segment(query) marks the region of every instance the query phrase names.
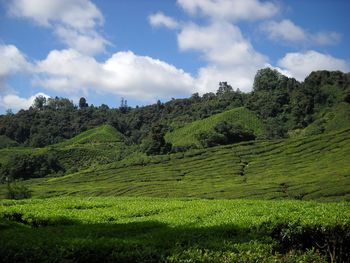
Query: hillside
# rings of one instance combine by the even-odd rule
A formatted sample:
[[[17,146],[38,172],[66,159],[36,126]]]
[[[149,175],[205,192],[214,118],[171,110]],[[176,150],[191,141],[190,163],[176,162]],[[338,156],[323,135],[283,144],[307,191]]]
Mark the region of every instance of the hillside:
[[[169,142],[176,146],[183,146],[192,145],[201,146],[196,137],[199,133],[204,132],[213,131],[215,126],[220,122],[224,121],[231,124],[238,124],[247,129],[253,131],[255,135],[259,138],[264,136],[264,129],[262,121],[252,112],[247,109],[243,107],[239,107],[209,117],[201,120],[195,121],[180,128],[166,134],[165,139]]]
[[[42,197],[66,195],[132,196],[171,197],[226,198],[272,199],[281,199],[285,198],[309,200],[350,200],[350,179],[349,175],[350,165],[350,129],[314,136],[284,140],[246,142],[234,145],[222,146],[167,155],[150,157],[135,155],[122,161],[107,165],[99,166],[58,178],[46,178],[30,180],[23,182],[33,190],[34,197]],[[1,187],[1,193],[4,194],[5,187]]]
[[[331,132],[343,129],[350,127],[350,104],[344,102],[336,105],[330,108],[325,109],[317,116],[316,121],[311,124],[301,132],[305,135],[311,135]]]
[[[0,166],[6,166],[9,161],[14,157],[21,159],[28,159],[28,156],[33,156],[32,159],[38,158],[39,161],[54,157],[54,162],[61,167],[60,174],[75,172],[82,169],[95,165],[108,163],[122,159],[132,151],[133,147],[127,146],[126,142],[126,138],[110,125],[102,125],[102,126],[88,130],[69,140],[42,148],[20,147],[16,147],[0,149]]]
[[[92,144],[96,145],[96,144],[119,143],[125,143],[126,138],[119,132],[113,127],[109,125],[104,125],[85,131],[74,137],[61,143],[52,146],[55,147],[62,147]]]

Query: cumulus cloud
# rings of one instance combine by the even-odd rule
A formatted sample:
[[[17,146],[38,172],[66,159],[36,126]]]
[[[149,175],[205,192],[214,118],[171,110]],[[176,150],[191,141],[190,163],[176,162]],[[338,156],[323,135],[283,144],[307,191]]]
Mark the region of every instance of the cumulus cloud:
[[[21,72],[29,71],[31,67],[29,62],[27,62],[25,55],[17,49],[17,47],[13,45],[0,45],[0,78],[2,78],[14,73]]]
[[[219,81],[227,81],[236,87],[244,91],[250,91],[256,71],[267,63],[268,58],[256,51],[248,40],[244,38],[240,29],[236,26],[226,22],[219,22],[205,26],[201,26],[193,24],[189,24],[184,27],[178,35],[178,43],[180,50],[185,51],[193,50],[200,52],[203,59],[208,62],[208,65],[199,69],[197,79],[197,86],[201,92],[216,91]]]
[[[194,81],[192,77],[184,71],[162,61],[146,56],[138,56],[130,51],[114,53],[110,58],[103,62],[98,62],[94,58],[81,54],[73,49],[59,51],[55,50],[50,52],[46,59],[38,62],[37,66],[39,74],[34,81],[35,84],[52,90],[63,91],[69,93],[86,92],[93,90],[101,93],[121,95],[134,98],[145,101],[154,101],[155,98],[176,96],[179,94],[190,94],[194,86]]]
[[[179,23],[174,19],[170,17],[165,15],[161,12],[157,12],[157,13],[150,15],[148,18],[150,24],[155,27],[164,27],[172,29],[175,29],[179,27]]]
[[[267,22],[261,25],[261,30],[267,34],[268,38],[277,41],[282,41],[295,44],[318,45],[324,45],[335,44],[339,42],[341,38],[340,34],[333,32],[327,32],[309,33],[299,26],[295,25],[291,20],[285,19],[279,22],[273,21]]]
[[[308,75],[313,71],[318,70],[339,70],[347,73],[350,69],[350,65],[345,60],[334,57],[326,54],[320,53],[316,51],[311,50],[305,52],[287,53],[282,59],[278,61],[278,65],[288,72],[292,76],[301,81]]]
[[[246,20],[251,21],[271,17],[275,15],[279,12],[279,7],[275,3],[271,1],[247,0],[242,1],[240,0],[177,0],[177,2],[185,11],[191,15],[203,15],[215,19],[222,19],[228,21]]]
[[[30,98],[22,98],[15,94],[11,94],[3,96],[0,96],[0,107],[2,107],[6,109],[18,110],[23,109],[27,109],[32,105],[34,101],[37,96],[43,96],[47,98],[49,98],[49,96],[43,93],[38,93],[34,95],[29,97]]]
[[[10,15],[17,17],[29,19],[41,26],[53,28],[54,31],[61,41],[69,47],[75,48],[81,52],[88,54],[96,54],[105,50],[105,45],[110,44],[107,40],[97,32],[98,27],[103,25],[104,19],[102,14],[96,6],[91,1],[87,0],[13,0],[9,5],[8,11]]]
[[[32,70],[32,65],[27,60],[24,54],[18,50],[16,46],[12,45],[0,45],[0,62],[1,60],[0,67],[0,95],[5,93],[9,88],[6,82],[7,78],[11,75],[22,73],[31,72]]]

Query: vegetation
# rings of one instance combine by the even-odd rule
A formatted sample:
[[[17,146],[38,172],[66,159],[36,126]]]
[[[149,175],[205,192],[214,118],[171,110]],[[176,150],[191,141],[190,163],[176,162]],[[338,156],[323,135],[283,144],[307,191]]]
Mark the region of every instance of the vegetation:
[[[205,119],[215,114],[240,107],[245,107],[257,115],[258,121],[264,123],[263,127],[255,121],[251,124],[255,127],[246,127],[251,125],[244,121],[244,114],[248,114],[253,119],[253,114],[241,109],[243,116],[236,121],[244,127],[252,129],[258,137],[262,135],[268,138],[286,138],[294,129],[303,129],[317,120],[322,112],[342,102],[349,104],[350,84],[350,75],[340,72],[318,71],[312,73],[301,83],[292,78],[287,78],[274,70],[267,68],[258,71],[254,81],[253,92],[246,94],[234,89],[226,82],[220,82],[217,93],[206,93],[201,96],[196,93],[187,99],[174,99],[165,103],[159,101],[155,104],[143,107],[132,108],[128,106],[126,100],[122,99],[120,107],[111,109],[103,104],[98,107],[88,104],[85,98],[81,98],[77,107],[66,98],[38,98],[29,110],[22,110],[15,114],[10,111],[5,115],[0,116],[0,134],[24,146],[41,147],[61,142],[92,128],[107,124],[111,125],[132,142],[138,144],[148,137],[153,126],[160,125],[171,126],[174,131],[192,122]]]
[[[241,107],[242,108],[237,108],[214,115],[205,119],[196,121],[184,126],[169,133],[165,135],[166,140],[173,144],[175,146],[187,146],[192,145],[199,146],[203,145],[200,138],[202,133],[205,135],[214,133],[218,134],[222,134],[223,130],[218,132],[218,128],[220,131],[220,122],[222,126],[225,122],[228,130],[234,127],[238,130],[252,131],[252,137],[263,137],[264,133],[263,123],[261,122],[255,114],[245,108]],[[224,141],[227,136],[223,135],[221,137]],[[219,143],[215,145],[217,145],[230,143],[228,142],[226,143]],[[235,141],[239,142],[240,140]]]
[[[251,262],[348,262],[350,247],[350,105],[350,74],[324,71],[313,72],[301,83],[268,68],[258,71],[254,81],[253,92],[246,94],[234,89],[226,82],[220,82],[216,93],[194,94],[189,98],[172,100],[142,107],[130,108],[123,97],[119,108],[110,108],[103,104],[98,107],[91,105],[82,97],[76,106],[69,99],[37,97],[30,109],[0,116],[0,198],[29,200],[0,200],[0,262]]]
[[[0,231],[0,253],[2,262],[45,262],[64,261],[97,262],[103,260],[109,262],[322,262],[345,262],[349,259],[350,207],[348,203],[325,203],[290,201],[207,200],[129,198],[69,198],[65,197],[39,200],[7,201],[0,201],[0,216],[1,220]]]
[[[15,147],[19,145],[18,144],[16,141],[12,140],[6,136],[4,135],[0,135],[0,149],[5,148],[11,147]]]
[[[7,185],[7,189],[6,198],[11,199],[17,199],[15,200],[22,199],[26,199],[31,197],[31,190],[27,187],[25,185],[21,184],[17,181],[9,182],[8,180]]]
[[[290,199],[337,201],[335,200],[350,200],[349,160],[350,148],[350,129],[330,133],[314,136],[293,138],[285,140],[269,141],[252,141],[223,146],[219,146],[206,149],[196,149],[167,155],[149,156],[137,152],[131,153],[124,159],[103,165],[94,165],[85,170],[81,170],[56,178],[43,178],[22,182],[33,190],[33,197],[48,197],[64,195],[98,196],[102,195],[113,196],[188,197],[211,198]],[[108,148],[103,153],[100,149],[100,154],[113,156],[114,148]],[[5,190],[0,184],[0,196],[4,194]]]

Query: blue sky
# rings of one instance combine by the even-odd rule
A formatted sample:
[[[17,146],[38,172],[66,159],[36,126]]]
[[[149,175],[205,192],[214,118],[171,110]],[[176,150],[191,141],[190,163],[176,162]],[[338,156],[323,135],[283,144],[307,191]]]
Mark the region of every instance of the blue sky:
[[[86,97],[89,104],[99,105],[104,103],[117,108],[123,96],[131,106],[153,103],[158,99],[165,101],[172,98],[186,97],[195,92],[203,93],[216,91],[219,81],[227,81],[234,87],[246,92],[250,92],[255,73],[259,68],[270,66],[289,76],[302,80],[312,71],[321,69],[350,71],[350,38],[348,33],[350,0],[291,0],[287,1],[235,0],[108,0],[0,0],[0,114],[10,108],[14,111],[29,107],[36,95],[68,97],[76,103],[81,96]]]

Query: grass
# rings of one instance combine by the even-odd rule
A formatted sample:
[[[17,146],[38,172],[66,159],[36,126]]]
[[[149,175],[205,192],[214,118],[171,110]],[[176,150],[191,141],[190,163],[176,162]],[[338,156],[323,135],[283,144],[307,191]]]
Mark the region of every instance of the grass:
[[[123,160],[105,165],[97,165],[84,170],[61,177],[36,179],[22,182],[31,189],[34,197],[49,197],[67,195],[96,196],[186,197],[190,198],[231,199],[238,198],[261,199],[291,199],[337,201],[342,200],[350,200],[350,128],[337,132],[314,136],[274,141],[257,141],[190,151],[182,153],[150,157],[138,154],[132,155]],[[0,196],[5,196],[5,187],[0,186]]]
[[[66,197],[64,198],[36,199],[21,201],[0,201],[0,262],[183,262],[325,262],[332,255],[334,262],[343,262],[349,257],[350,203],[324,203],[292,201],[216,200],[201,200],[179,199],[95,197],[91,198]]]
[[[214,130],[215,125],[221,121],[225,121],[232,124],[239,124],[248,129],[252,130],[257,137],[260,138],[264,136],[264,131],[262,122],[258,118],[254,113],[243,107],[230,110],[214,115],[202,120],[195,121],[171,132],[166,134],[165,139],[169,142],[176,146],[180,146],[195,145],[200,146],[200,144],[196,138],[196,135],[202,132],[210,131]]]

